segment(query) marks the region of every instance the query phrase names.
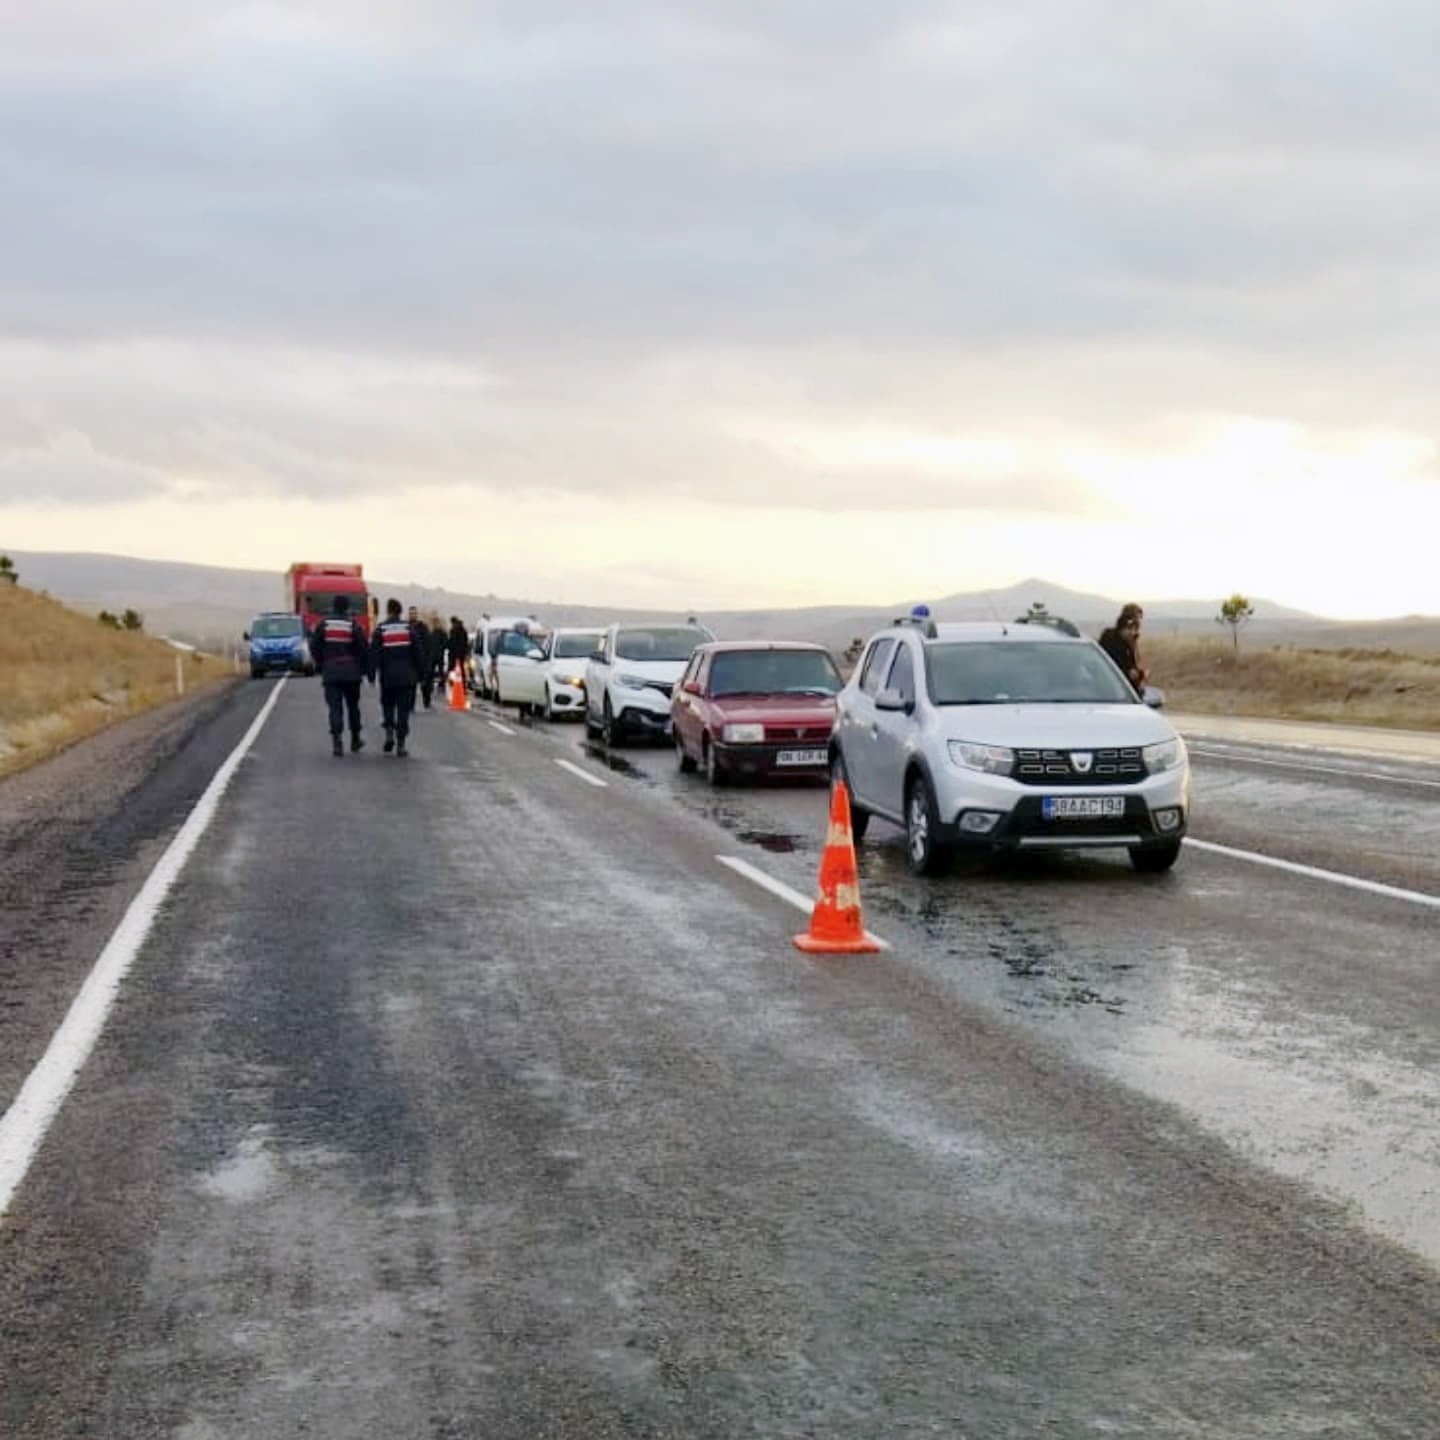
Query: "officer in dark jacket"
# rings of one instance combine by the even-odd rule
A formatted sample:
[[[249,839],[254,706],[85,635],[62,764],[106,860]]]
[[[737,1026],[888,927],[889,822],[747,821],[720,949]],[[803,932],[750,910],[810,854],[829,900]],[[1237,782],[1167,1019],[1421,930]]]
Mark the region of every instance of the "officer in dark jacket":
[[[408,611],[409,623],[419,638],[419,647],[417,658],[420,690],[424,708],[431,709],[435,670],[433,651],[434,641],[430,630],[420,618],[417,607],[411,606]]]
[[[1149,675],[1139,657],[1139,639],[1144,609],[1132,602],[1123,607],[1114,626],[1104,630],[1099,638],[1099,644],[1131,683],[1137,694],[1143,695]]]
[[[322,680],[328,710],[334,756],[343,756],[342,733],[347,710],[351,737],[351,750],[358,752],[364,745],[360,712],[360,686],[364,679],[373,677],[366,639],[360,626],[349,614],[349,600],[345,594],[334,596],[331,615],[316,626],[311,635],[311,653]]]
[[[373,664],[379,675],[383,721],[386,734],[384,752],[395,751],[399,757],[406,757],[410,719],[414,704],[416,687],[421,677],[423,648],[417,624],[402,619],[400,601],[392,598],[387,603],[387,619],[377,626],[372,641]]]

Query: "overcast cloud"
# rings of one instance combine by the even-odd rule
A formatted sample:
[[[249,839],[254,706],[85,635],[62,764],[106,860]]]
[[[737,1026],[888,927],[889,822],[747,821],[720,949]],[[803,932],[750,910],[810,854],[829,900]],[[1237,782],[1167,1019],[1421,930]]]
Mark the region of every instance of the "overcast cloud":
[[[1252,476],[1234,438],[1262,436],[1260,470],[1303,495],[1323,473],[1436,497],[1440,191],[1431,174],[1440,139],[1440,11],[1420,0],[1211,0],[1204,5],[1126,0],[865,0],[654,0],[384,0],[262,4],[0,0],[0,532],[45,545],[47,508],[97,532],[69,548],[103,548],[106,510],[173,497],[178,553],[189,548],[182,507],[224,499],[452,490],[460,497],[517,495],[861,515],[879,509],[1128,524],[1147,477],[1201,494],[1225,475]]]

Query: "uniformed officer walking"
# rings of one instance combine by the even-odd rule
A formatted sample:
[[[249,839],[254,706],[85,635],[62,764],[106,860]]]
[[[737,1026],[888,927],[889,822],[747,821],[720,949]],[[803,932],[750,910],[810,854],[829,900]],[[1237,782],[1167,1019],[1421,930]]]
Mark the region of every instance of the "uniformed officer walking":
[[[323,682],[334,756],[343,756],[342,735],[348,712],[352,751],[358,752],[364,745],[360,712],[360,687],[364,679],[374,677],[363,628],[349,615],[349,598],[342,593],[333,598],[332,615],[315,627],[310,640],[312,656]]]
[[[376,627],[372,641],[373,665],[379,674],[383,721],[386,737],[383,747],[386,753],[395,752],[399,758],[408,755],[407,740],[416,693],[426,655],[417,624],[401,619],[401,602],[392,598],[387,603],[387,619]]]

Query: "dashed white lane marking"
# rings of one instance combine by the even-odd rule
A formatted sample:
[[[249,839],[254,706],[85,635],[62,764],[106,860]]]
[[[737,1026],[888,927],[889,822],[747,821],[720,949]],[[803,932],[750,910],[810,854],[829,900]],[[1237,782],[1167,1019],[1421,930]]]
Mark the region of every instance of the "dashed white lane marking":
[[[1302,876],[1377,895],[1433,908],[1440,908],[1440,896],[1389,885],[1211,842],[1187,837],[1184,843],[1187,848],[1193,848],[1277,869]]]
[[[553,762],[564,770],[585,782],[597,788],[608,788],[608,782],[603,779],[588,772],[581,767],[565,759],[557,758]]]
[[[807,915],[813,911],[814,901],[744,860],[722,855],[715,858],[723,865],[769,892]],[[887,942],[867,931],[867,936],[885,950],[891,949]]]
[[[1252,764],[1276,768],[1383,782],[1396,785],[1440,790],[1440,780],[1432,780],[1295,761],[1286,761],[1257,757],[1246,753],[1228,750],[1208,749],[1190,745],[1190,754],[1243,764]]]
[[[516,735],[516,730],[502,723],[492,719],[487,721],[490,727],[503,734],[510,736]]]
[[[63,1103],[100,1036],[116,994],[146,938],[161,905],[207,829],[238,766],[250,750],[274,708],[287,681],[281,680],[234,750],[222,764],[146,880],[98,958],[45,1051],[0,1122],[0,1217],[5,1213]]]

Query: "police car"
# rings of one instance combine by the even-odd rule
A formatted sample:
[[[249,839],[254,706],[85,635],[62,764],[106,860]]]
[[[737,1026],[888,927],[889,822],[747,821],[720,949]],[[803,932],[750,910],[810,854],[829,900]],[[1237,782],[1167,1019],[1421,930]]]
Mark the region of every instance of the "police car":
[[[831,753],[832,773],[850,788],[856,838],[861,837],[875,814],[905,828],[909,863],[917,873],[938,873],[960,848],[983,851],[1124,847],[1140,872],[1164,872],[1178,859],[1191,810],[1191,780],[1185,744],[1160,712],[1158,693],[1143,701],[1101,648],[1064,619],[1028,616],[1014,622],[936,624],[922,608],[869,639],[860,663],[839,696]]]

